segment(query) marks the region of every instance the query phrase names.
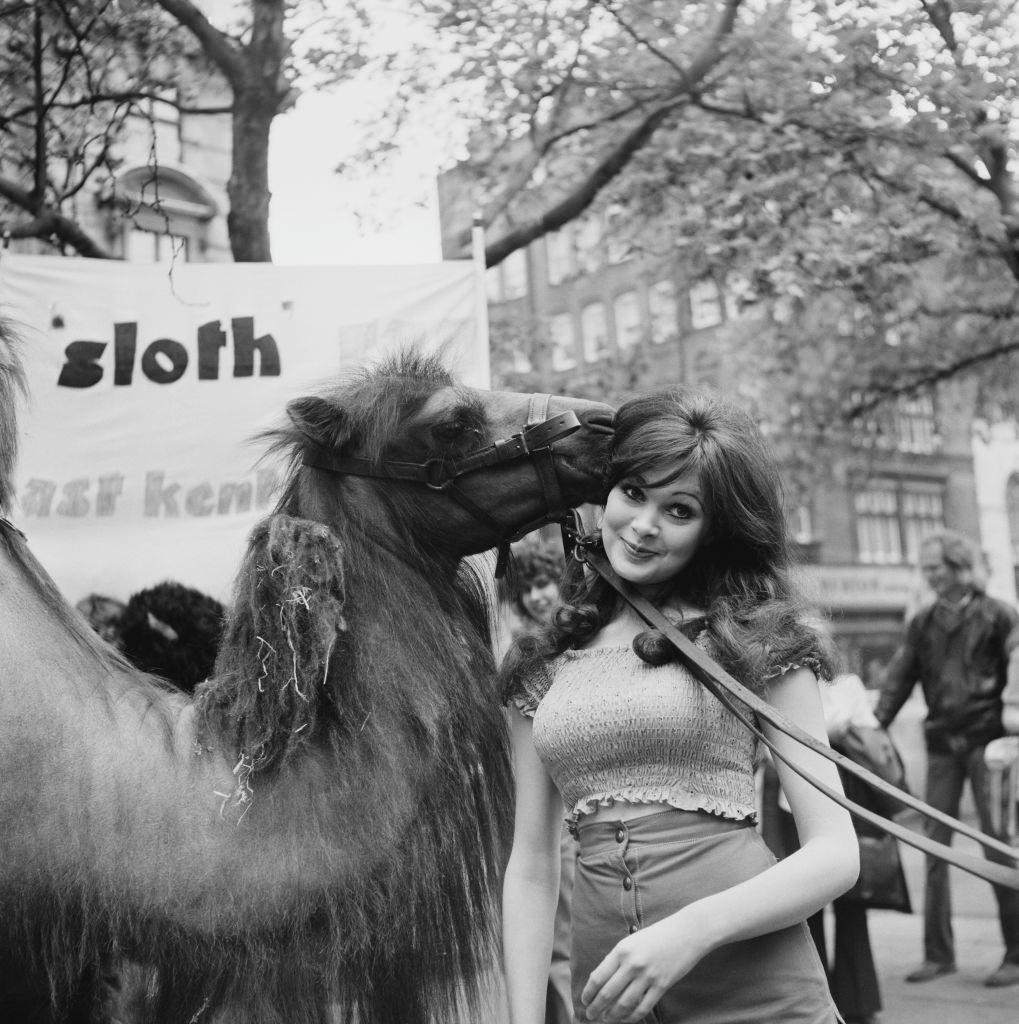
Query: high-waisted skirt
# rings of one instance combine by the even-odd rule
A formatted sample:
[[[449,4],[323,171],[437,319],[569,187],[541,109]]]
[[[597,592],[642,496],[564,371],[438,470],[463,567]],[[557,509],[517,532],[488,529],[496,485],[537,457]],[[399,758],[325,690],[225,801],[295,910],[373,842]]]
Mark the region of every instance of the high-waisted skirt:
[[[626,821],[603,821],[581,824],[572,909],[572,993],[577,1020],[586,1020],[580,995],[592,971],[623,937],[664,918],[697,899],[726,889],[773,866],[775,859],[751,824],[731,821],[705,813],[676,810],[656,813]],[[645,1024],[833,1024],[838,1020],[824,971],[805,922],[764,935],[728,944],[711,952],[663,995]]]

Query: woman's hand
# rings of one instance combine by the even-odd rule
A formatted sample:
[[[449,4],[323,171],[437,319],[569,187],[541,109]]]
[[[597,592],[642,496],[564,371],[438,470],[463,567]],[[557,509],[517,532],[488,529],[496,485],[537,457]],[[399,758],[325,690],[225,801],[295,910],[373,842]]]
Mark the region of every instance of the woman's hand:
[[[710,949],[696,934],[684,911],[680,911],[661,921],[636,932],[621,940],[592,972],[581,995],[588,1020],[630,1024],[642,1020],[660,1000],[665,992],[691,969]]]

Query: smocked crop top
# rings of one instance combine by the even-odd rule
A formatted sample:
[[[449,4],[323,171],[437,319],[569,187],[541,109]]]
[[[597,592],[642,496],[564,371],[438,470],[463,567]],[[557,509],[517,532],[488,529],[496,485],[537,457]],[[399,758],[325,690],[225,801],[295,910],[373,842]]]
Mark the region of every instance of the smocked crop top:
[[[571,822],[618,799],[636,803],[662,802],[684,810],[701,810],[739,821],[756,817],[754,778],[756,738],[677,661],[656,668],[642,661],[629,646],[568,650],[552,661],[539,678],[525,679],[513,700],[521,712],[533,718],[533,740],[536,751],[562,795]],[[707,634],[702,631],[694,642],[709,652]]]

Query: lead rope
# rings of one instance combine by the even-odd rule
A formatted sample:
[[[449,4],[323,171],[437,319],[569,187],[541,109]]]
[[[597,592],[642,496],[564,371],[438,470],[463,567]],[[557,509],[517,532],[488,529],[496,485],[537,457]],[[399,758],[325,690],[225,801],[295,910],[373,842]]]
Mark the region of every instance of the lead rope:
[[[810,735],[736,680],[684,635],[654,606],[614,573],[603,555],[581,544],[573,554],[585,562],[619,593],[644,620],[662,632],[674,645],[687,668],[760,742],[804,780],[854,815],[911,846],[996,885],[1019,891],[1019,868],[1013,868],[957,851],[952,848],[885,818],[845,797],[792,762],[779,751],[738,705],[748,708],[760,719],[859,778],[876,790],[946,826],[977,841],[987,850],[991,850],[1019,862],[1019,851],[934,808],[903,790],[897,788]]]

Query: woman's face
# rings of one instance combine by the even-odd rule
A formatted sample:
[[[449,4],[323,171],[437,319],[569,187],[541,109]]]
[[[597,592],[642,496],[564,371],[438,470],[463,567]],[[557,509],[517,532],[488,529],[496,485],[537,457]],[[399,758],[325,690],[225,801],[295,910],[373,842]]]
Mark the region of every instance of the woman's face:
[[[536,621],[542,623],[547,622],[553,610],[559,602],[560,594],[558,585],[554,579],[546,576],[537,576],[520,594],[520,603],[526,614]]]
[[[687,473],[662,486],[649,486],[640,477],[625,477],[611,489],[607,499],[602,525],[602,538],[607,558],[618,575],[643,591],[653,594],[662,584],[674,579],[692,559],[707,532],[708,522],[702,489],[695,473]],[[660,479],[668,475],[670,466],[654,471],[653,478]]]

